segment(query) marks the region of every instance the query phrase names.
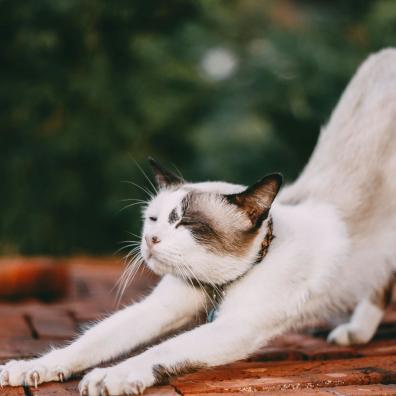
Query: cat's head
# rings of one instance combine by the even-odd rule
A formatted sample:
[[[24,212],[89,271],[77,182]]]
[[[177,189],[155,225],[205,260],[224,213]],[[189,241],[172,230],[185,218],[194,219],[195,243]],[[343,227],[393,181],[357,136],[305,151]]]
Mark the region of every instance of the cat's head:
[[[151,158],[150,160],[158,187],[158,193],[148,204],[144,212],[144,224],[142,233],[141,252],[146,264],[156,273],[160,275],[171,273],[183,278],[195,278],[202,282],[221,284],[237,278],[252,266],[258,255],[261,243],[267,232],[267,222],[269,211],[282,183],[281,174],[270,174],[248,188],[238,185],[220,182],[189,183],[163,167]]]

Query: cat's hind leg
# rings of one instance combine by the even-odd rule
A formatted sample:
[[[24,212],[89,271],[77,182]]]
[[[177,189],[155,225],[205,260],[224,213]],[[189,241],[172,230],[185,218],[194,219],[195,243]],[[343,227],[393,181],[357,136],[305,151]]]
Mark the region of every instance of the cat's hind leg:
[[[340,325],[331,331],[327,339],[328,342],[346,346],[356,344],[363,344],[369,342],[373,337],[383,317],[384,310],[391,300],[392,295],[393,279],[386,287],[374,293],[369,297],[359,302],[355,308],[349,322]]]

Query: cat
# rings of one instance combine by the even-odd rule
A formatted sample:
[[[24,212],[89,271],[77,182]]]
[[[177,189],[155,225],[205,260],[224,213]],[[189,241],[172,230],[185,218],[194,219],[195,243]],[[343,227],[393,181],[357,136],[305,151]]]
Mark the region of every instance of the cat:
[[[182,328],[207,308],[213,308],[207,322],[149,348],[140,354],[109,367],[93,369],[84,376],[79,385],[81,395],[141,394],[145,388],[185,371],[225,364],[247,357],[276,336],[317,320],[328,319],[335,313],[353,311],[348,321],[338,326],[329,334],[328,341],[343,345],[368,342],[374,335],[389,299],[391,281],[396,265],[396,49],[387,49],[371,56],[362,64],[341,98],[327,125],[322,131],[312,157],[296,182],[281,189],[282,176],[271,173],[249,187],[222,182],[189,183],[151,159],[159,192],[148,204],[144,212],[141,252],[146,264],[162,278],[152,293],[140,302],[122,309],[89,329],[73,343],[61,349],[56,349],[36,359],[9,362],[2,367],[0,378],[2,385],[36,385],[48,381],[63,381],[73,374],[115,358],[163,334]]]

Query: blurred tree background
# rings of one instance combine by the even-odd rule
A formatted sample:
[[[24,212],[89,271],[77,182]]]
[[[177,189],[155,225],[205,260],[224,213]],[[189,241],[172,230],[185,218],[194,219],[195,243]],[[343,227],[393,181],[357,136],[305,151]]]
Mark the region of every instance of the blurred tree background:
[[[144,0],[37,0],[16,1],[0,0],[1,79],[0,94],[0,211],[0,252],[4,254],[49,254],[64,255],[76,253],[107,254],[116,251],[118,242],[130,238],[128,231],[138,232],[140,225],[139,208],[133,207],[120,211],[125,203],[123,199],[145,197],[143,192],[125,180],[149,186],[134,160],[147,170],[146,157],[151,155],[169,164],[175,164],[188,180],[221,179],[248,184],[269,171],[282,171],[289,181],[296,177],[311,153],[321,126],[326,122],[343,89],[359,64],[371,52],[396,43],[396,4],[393,0],[358,1],[169,0],[163,3]]]

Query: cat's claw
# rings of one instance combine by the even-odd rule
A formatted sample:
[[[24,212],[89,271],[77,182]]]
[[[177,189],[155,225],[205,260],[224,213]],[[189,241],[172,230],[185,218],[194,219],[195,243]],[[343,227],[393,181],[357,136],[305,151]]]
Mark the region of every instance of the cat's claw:
[[[37,389],[39,381],[40,381],[40,376],[38,372],[37,371],[33,371],[30,375],[30,378],[33,383],[35,388]]]

